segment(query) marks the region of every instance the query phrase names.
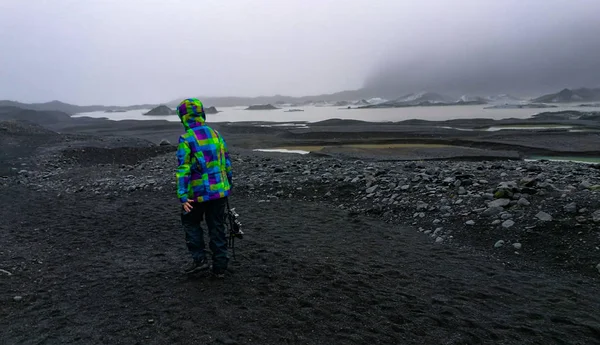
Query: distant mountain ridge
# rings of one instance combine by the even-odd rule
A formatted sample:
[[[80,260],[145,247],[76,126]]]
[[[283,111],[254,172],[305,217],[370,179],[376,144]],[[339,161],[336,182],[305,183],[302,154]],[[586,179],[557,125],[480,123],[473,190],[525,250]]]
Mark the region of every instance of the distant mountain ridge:
[[[533,100],[531,102],[540,103],[560,103],[583,102],[591,102],[600,101],[600,88],[588,88],[570,89],[566,88],[557,93],[544,95]]]
[[[53,124],[71,120],[71,116],[65,112],[55,111],[42,111],[22,108],[11,106],[0,106],[0,121],[15,120],[27,121],[41,125]]]
[[[219,107],[246,106],[258,104],[284,104],[305,105],[318,102],[334,102],[375,98],[379,96],[365,89],[348,90],[335,93],[309,96],[302,96],[298,97],[281,95],[250,97],[196,97],[206,104],[210,104]],[[167,105],[175,107],[182,101],[178,99],[166,103]]]
[[[251,97],[198,97],[204,104],[219,107],[246,106],[260,104],[270,104],[296,106],[312,105],[317,106],[347,106],[351,105],[376,107],[443,105],[501,103],[501,104],[538,103],[600,102],[600,88],[583,88],[574,89],[564,89],[558,93],[545,95],[534,99],[524,99],[505,94],[490,96],[464,95],[459,98],[451,97],[433,92],[426,92],[412,93],[399,97],[381,98],[385,96],[368,89],[349,90],[328,94],[296,97],[282,95]],[[66,113],[71,115],[81,113],[101,111],[109,112],[116,111],[141,110],[152,109],[162,104],[175,108],[183,98],[164,103],[117,106],[94,105],[84,106],[75,105],[57,101],[30,104],[6,100],[0,100],[0,106],[10,106],[25,109],[44,111],[57,111]]]
[[[148,104],[125,106],[106,106],[100,105],[82,106],[74,105],[58,101],[54,101],[42,103],[34,103],[30,104],[6,100],[0,100],[0,106],[9,107],[14,107],[22,109],[45,111],[54,111],[63,112],[71,115],[81,113],[112,110],[128,110],[151,109],[157,106]]]

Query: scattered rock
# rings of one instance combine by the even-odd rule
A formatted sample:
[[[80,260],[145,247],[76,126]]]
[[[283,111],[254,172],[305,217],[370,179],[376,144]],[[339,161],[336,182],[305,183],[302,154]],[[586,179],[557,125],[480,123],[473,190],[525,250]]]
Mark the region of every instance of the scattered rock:
[[[592,214],[592,218],[593,222],[600,222],[600,209],[596,211]]]
[[[375,192],[379,186],[378,185],[374,185],[374,186],[367,188],[366,191],[367,194],[371,194]]]
[[[504,240],[500,240],[496,242],[494,246],[495,248],[499,248],[504,246],[505,245],[505,241]]]
[[[513,248],[517,250],[520,250],[522,248],[522,244],[520,243],[513,243]]]
[[[535,217],[541,221],[548,222],[553,220],[552,216],[545,212],[541,211],[537,213]]]
[[[512,220],[509,219],[507,220],[502,223],[502,227],[505,228],[509,228],[513,226],[514,226],[515,222]]]
[[[563,207],[564,211],[570,213],[576,213],[577,211],[577,206],[575,202],[573,202],[568,204]]]
[[[420,201],[418,201],[416,207],[418,212],[419,211],[424,210],[428,208],[428,204],[424,202]]]
[[[473,220],[468,220],[465,224],[470,226],[475,225],[475,221]]]
[[[504,207],[510,204],[510,199],[502,198],[498,199],[497,199],[488,203],[488,207]]]
[[[482,215],[488,217],[495,216],[503,212],[505,210],[501,207],[490,207],[488,208],[482,212]]]
[[[517,201],[517,203],[518,205],[523,206],[529,206],[530,204],[530,203],[526,198],[522,197]]]

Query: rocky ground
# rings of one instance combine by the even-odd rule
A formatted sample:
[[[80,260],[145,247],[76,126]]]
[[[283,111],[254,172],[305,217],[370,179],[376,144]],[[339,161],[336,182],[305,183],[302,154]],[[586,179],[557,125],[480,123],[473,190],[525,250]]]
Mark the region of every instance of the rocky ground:
[[[92,138],[52,133],[31,137],[28,125],[4,124],[2,148],[0,182],[0,342],[15,344],[169,343],[290,344],[350,343],[523,344],[592,344],[600,338],[600,320],[596,312],[600,306],[600,166],[554,162],[494,161],[376,162],[307,155],[260,153],[232,148],[235,184],[232,202],[241,215],[247,234],[238,250],[239,257],[224,283],[181,276],[177,270],[187,257],[179,225],[173,173],[175,163],[174,148],[125,138]]]

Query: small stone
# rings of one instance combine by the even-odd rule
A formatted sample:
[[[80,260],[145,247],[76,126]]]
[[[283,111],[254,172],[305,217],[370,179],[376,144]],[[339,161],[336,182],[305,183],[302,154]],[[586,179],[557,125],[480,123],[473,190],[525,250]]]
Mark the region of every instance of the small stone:
[[[512,245],[514,249],[519,250],[522,248],[522,244],[520,243],[513,243]]]
[[[541,211],[536,214],[536,218],[537,218],[541,221],[548,222],[553,220],[552,216],[545,212]]]
[[[374,186],[367,188],[366,191],[367,194],[371,194],[375,192],[375,191],[378,187],[378,185],[374,185]]]
[[[530,204],[530,203],[526,198],[522,197],[517,201],[517,203],[518,205],[523,206],[529,206]]]
[[[154,319],[148,319],[148,321],[147,319],[148,323],[154,323]]]
[[[14,296],[13,299],[14,301],[18,302],[22,300],[24,298],[21,296]]]
[[[160,141],[159,146],[170,146],[171,144],[169,140],[165,139],[164,139]]]
[[[494,246],[495,248],[499,248],[504,246],[505,242],[504,240],[500,240],[496,242]]]
[[[436,243],[440,243],[444,241],[445,240],[441,237],[437,237],[435,241]]]
[[[492,223],[492,225],[497,225],[501,223],[502,223],[502,221],[497,219],[498,220],[494,220]]]
[[[595,211],[592,215],[592,218],[593,222],[600,222],[600,210]]]
[[[575,202],[571,202],[573,203],[568,204],[563,207],[564,211],[570,213],[576,213],[577,211],[577,206]]]
[[[502,223],[502,227],[507,229],[513,226],[514,226],[515,222],[512,220],[509,219],[507,220]]]
[[[416,207],[418,211],[423,210],[428,208],[428,204],[422,201],[418,201]]]
[[[488,207],[484,212],[483,210],[482,215],[489,217],[497,215],[504,211],[502,207]]]
[[[467,194],[467,192],[465,188],[463,187],[459,187],[458,192],[459,195],[463,195]]]
[[[470,226],[475,225],[475,221],[473,220],[468,220],[465,224]]]
[[[488,207],[504,207],[510,204],[510,199],[505,198],[501,198],[490,202],[488,202]]]

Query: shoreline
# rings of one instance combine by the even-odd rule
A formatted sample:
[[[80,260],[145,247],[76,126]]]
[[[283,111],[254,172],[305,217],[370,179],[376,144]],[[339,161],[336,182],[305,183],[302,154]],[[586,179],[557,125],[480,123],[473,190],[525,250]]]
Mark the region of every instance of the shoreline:
[[[524,119],[511,118],[498,120],[482,118],[464,119],[455,119],[440,121],[414,119],[392,122],[373,122],[357,120],[332,119],[314,122],[304,121],[282,121],[207,122],[223,134],[232,149],[273,149],[289,147],[324,146],[319,154],[340,157],[380,160],[403,160],[484,159],[503,160],[525,159],[535,156],[596,158],[600,156],[600,121],[556,117],[562,112],[546,112]],[[60,133],[69,134],[107,135],[139,138],[157,144],[164,140],[175,143],[182,132],[181,123],[162,120],[116,120],[80,117],[69,117],[43,123],[45,127]],[[346,149],[348,145],[367,145],[444,145],[444,148],[418,148]]]

